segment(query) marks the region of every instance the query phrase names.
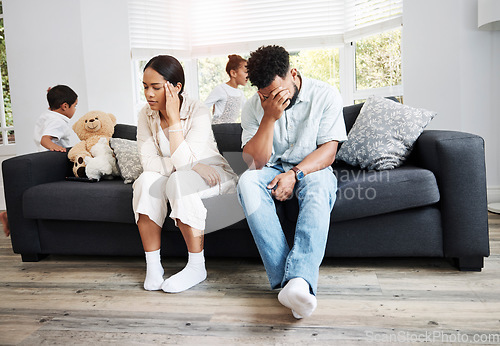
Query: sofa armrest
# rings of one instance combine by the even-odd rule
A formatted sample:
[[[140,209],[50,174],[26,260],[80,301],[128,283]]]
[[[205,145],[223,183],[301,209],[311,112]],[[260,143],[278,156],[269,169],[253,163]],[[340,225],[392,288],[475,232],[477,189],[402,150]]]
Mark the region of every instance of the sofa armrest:
[[[422,133],[415,145],[417,164],[432,171],[435,175],[440,190],[440,205],[444,237],[444,253],[446,257],[463,258],[476,258],[489,256],[489,245],[486,182],[484,139],[477,135],[454,131],[428,130]]]
[[[11,239],[14,252],[19,253],[23,255],[23,260],[36,260],[41,253],[41,249],[38,232],[38,226],[36,220],[25,219],[23,213],[23,194],[29,188],[40,184],[64,180],[68,172],[69,165],[66,153],[49,151],[17,156],[4,161],[2,164],[5,197],[10,229],[11,229]]]

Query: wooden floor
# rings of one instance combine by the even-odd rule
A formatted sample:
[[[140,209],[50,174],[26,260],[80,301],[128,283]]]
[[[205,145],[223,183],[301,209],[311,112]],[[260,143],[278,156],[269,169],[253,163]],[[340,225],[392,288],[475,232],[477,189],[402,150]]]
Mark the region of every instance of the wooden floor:
[[[39,263],[25,263],[12,251],[9,238],[0,237],[0,345],[101,345],[114,343],[121,345],[155,344],[224,345],[288,345],[412,344],[424,342],[438,344],[500,344],[500,215],[489,214],[491,254],[482,272],[460,272],[444,259],[353,259],[327,260],[321,267],[318,294],[318,307],[312,317],[299,321],[294,319],[289,310],[278,304],[276,291],[271,291],[262,264],[256,260],[207,259],[208,279],[193,289],[180,294],[166,294],[162,292],[148,292],[142,289],[145,267],[144,258],[88,257],[50,256]],[[184,259],[164,260],[166,274],[170,275],[182,268]]]

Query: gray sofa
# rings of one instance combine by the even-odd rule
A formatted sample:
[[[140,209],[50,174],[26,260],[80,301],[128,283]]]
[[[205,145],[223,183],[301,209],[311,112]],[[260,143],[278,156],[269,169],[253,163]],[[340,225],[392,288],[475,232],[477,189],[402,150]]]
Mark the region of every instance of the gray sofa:
[[[483,139],[477,135],[451,131],[432,131],[426,130],[418,139],[410,157],[402,167],[380,172],[362,170],[340,162],[333,164],[339,183],[338,197],[332,215],[325,257],[441,257],[453,259],[460,270],[482,270],[484,257],[489,255],[485,168]],[[4,187],[14,252],[21,254],[23,261],[37,261],[47,255],[143,255],[143,250],[131,207],[132,186],[119,179],[94,183],[66,181],[64,177],[73,175],[65,153],[43,152],[14,157],[3,162]],[[216,197],[205,201],[208,212],[207,228],[222,229],[206,234],[205,251],[207,256],[257,257],[258,253],[235,195]],[[239,124],[220,124],[212,126],[219,148],[238,174],[246,168],[241,158],[241,128]],[[185,256],[186,249],[181,235],[168,217],[163,227],[162,252],[163,256]],[[277,203],[277,210],[289,241],[293,240],[293,233],[298,208],[296,199]],[[136,127],[128,125],[116,125],[114,137],[135,140]],[[361,104],[343,108],[347,130],[351,128],[361,108]]]

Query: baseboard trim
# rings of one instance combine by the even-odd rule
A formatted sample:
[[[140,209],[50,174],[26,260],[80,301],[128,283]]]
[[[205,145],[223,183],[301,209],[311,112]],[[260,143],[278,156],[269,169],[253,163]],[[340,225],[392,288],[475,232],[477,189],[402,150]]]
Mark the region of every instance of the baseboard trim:
[[[488,203],[499,203],[500,201],[500,186],[491,186],[487,188],[487,197]]]

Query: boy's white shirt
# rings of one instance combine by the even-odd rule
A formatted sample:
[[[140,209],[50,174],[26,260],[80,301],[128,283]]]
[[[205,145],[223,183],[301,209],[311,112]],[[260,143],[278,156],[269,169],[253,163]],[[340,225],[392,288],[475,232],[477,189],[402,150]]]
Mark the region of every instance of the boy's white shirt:
[[[37,119],[34,130],[34,140],[37,147],[38,151],[46,151],[47,149],[41,145],[41,140],[43,136],[47,135],[55,138],[52,140],[54,143],[63,147],[70,147],[70,137],[72,133],[71,127],[69,125],[69,118],[59,113],[53,111],[47,110]]]

